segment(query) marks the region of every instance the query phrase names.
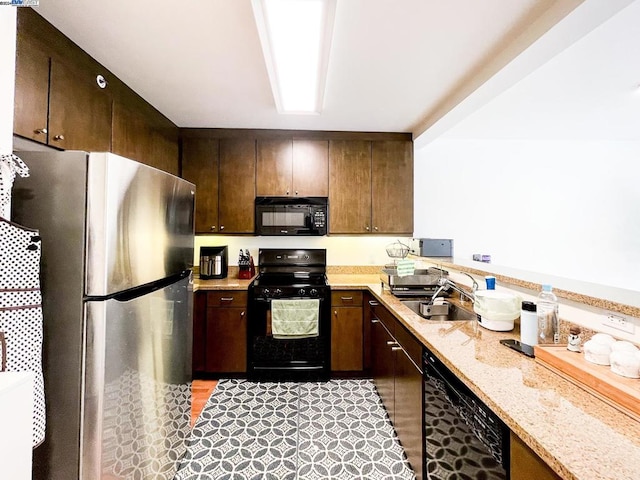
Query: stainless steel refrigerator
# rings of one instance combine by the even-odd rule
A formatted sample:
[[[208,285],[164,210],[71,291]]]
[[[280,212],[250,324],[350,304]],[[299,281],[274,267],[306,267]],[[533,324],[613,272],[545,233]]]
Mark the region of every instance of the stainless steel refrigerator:
[[[16,152],[30,168],[30,177],[17,179],[13,187],[12,221],[39,230],[42,238],[41,285],[43,299],[44,351],[44,375],[47,417],[46,441],[34,451],[34,478],[52,480],[86,479],[173,478],[189,434],[191,399],[192,289],[194,185],[161,171],[109,153],[63,152]]]

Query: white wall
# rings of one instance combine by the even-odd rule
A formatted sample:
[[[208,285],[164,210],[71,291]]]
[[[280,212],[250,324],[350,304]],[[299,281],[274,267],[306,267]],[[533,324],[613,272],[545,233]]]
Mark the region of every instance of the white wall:
[[[416,208],[415,233],[418,237],[455,238],[455,256],[470,259],[473,253],[491,254],[493,263],[534,272],[540,272],[633,290],[640,290],[640,161],[640,142],[635,142],[438,139],[415,153],[416,205],[429,205],[429,209]]]
[[[258,262],[258,248],[327,248],[327,264],[333,266],[381,266],[393,261],[386,254],[386,246],[398,240],[402,241],[405,245],[409,245],[410,238],[402,237],[352,236],[294,237],[221,236],[206,235],[196,237],[195,246],[195,264],[198,264],[199,250],[201,246],[216,246],[227,245],[229,249],[229,265],[237,265],[239,249],[249,249],[256,263]]]
[[[16,7],[6,6],[0,6],[0,154],[12,153],[14,99],[15,77],[15,53],[16,31]]]

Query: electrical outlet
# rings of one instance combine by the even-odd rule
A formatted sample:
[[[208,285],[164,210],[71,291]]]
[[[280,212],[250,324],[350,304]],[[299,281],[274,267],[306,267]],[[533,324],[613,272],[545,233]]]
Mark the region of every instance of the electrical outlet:
[[[624,317],[618,315],[610,314],[603,320],[602,324],[609,327],[631,334],[634,334],[635,327],[633,323],[629,321]]]

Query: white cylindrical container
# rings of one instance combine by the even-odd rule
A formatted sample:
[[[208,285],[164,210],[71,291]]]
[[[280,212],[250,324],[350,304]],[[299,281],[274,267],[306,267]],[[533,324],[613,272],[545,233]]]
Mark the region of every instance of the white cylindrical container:
[[[527,345],[533,346],[538,344],[538,322],[536,304],[533,302],[527,301],[523,301],[522,304],[520,316],[520,342]]]

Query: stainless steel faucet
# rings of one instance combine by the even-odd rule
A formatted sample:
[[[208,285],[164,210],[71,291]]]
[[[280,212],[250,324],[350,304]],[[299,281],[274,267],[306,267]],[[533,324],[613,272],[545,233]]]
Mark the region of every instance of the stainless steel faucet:
[[[451,288],[460,294],[461,300],[462,302],[466,298],[473,303],[475,302],[475,297],[474,293],[478,288],[478,284],[472,276],[465,272],[459,272],[468,276],[472,281],[472,293],[470,293],[460,287],[454,282],[445,277],[441,277],[438,282],[439,286],[432,296],[428,304],[433,304],[437,296],[444,291],[446,291]]]

